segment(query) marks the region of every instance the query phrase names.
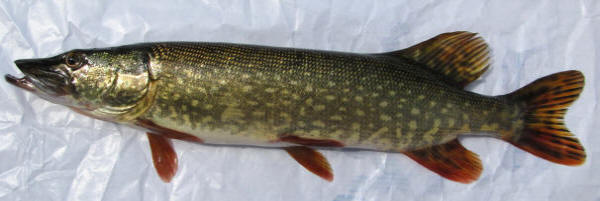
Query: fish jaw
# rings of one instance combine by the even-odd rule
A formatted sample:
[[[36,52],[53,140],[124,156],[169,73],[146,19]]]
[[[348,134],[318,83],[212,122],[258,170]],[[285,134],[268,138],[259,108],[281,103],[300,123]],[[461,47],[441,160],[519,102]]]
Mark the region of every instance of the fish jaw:
[[[36,89],[33,83],[29,77],[27,76],[22,77],[24,78],[18,78],[12,75],[8,74],[5,75],[5,80],[9,83],[24,90],[36,93]]]

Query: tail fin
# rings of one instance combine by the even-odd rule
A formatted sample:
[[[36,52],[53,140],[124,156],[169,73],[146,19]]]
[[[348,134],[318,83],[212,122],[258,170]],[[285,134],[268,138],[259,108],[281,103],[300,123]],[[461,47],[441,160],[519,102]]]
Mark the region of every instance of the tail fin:
[[[509,136],[506,140],[518,147],[537,156],[556,163],[567,165],[580,165],[585,161],[586,155],[584,149],[578,140],[569,131],[566,127],[563,119],[569,105],[577,99],[584,86],[584,77],[582,73],[578,71],[572,70],[554,74],[541,78],[526,86],[506,96],[509,100],[523,103],[525,112],[524,117],[524,128],[522,133]]]

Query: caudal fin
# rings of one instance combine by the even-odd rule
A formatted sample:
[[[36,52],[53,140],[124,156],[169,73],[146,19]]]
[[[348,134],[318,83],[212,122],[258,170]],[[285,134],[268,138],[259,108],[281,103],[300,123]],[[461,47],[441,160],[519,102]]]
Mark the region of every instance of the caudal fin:
[[[578,71],[572,70],[554,74],[541,78],[526,86],[506,96],[510,100],[522,103],[525,111],[524,118],[524,128],[521,134],[517,133],[510,136],[506,136],[505,139],[514,145],[537,156],[556,163],[567,165],[579,165],[585,162],[586,155],[584,149],[578,140],[569,132],[564,123],[564,116],[569,105],[577,99],[584,86],[584,77],[582,73]]]

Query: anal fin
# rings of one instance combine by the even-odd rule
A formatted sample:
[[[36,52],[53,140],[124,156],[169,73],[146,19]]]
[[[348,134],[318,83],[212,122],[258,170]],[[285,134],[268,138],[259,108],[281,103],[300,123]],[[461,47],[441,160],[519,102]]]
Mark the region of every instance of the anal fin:
[[[481,161],[476,154],[464,148],[457,139],[456,139],[445,144],[419,150],[407,152],[405,154],[420,164],[434,172],[446,178],[457,182],[466,183],[470,183],[476,180],[480,176],[482,169]]]
[[[172,145],[171,140],[161,135],[151,133],[147,133],[148,138],[152,154],[153,163],[155,168],[157,172],[160,177],[164,182],[169,183],[176,173],[178,168],[178,164],[177,155]]]
[[[328,181],[332,182],[334,177],[333,172],[329,163],[325,157],[319,152],[311,148],[304,146],[294,146],[290,147],[284,147],[288,154],[309,171],[324,179]]]

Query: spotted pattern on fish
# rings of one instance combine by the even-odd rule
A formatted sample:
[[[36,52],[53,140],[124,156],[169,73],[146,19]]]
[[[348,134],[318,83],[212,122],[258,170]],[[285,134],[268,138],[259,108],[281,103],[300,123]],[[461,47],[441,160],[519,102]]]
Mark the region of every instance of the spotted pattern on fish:
[[[165,125],[175,124],[182,130],[209,139],[203,132],[210,131],[221,131],[232,136],[243,136],[265,142],[276,139],[279,135],[288,134],[317,139],[341,139],[347,146],[383,150],[403,150],[443,143],[455,138],[459,132],[480,131],[491,131],[492,122],[500,122],[497,127],[507,130],[513,129],[505,119],[517,118],[513,114],[517,109],[496,98],[478,95],[440,82],[440,77],[408,59],[376,55],[356,54],[229,44],[219,43],[162,43],[152,47],[151,65],[157,73],[159,85],[155,106],[145,116]],[[480,111],[488,111],[486,115]]]

